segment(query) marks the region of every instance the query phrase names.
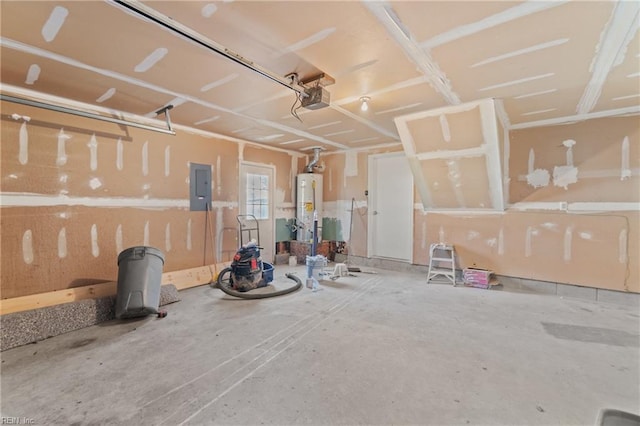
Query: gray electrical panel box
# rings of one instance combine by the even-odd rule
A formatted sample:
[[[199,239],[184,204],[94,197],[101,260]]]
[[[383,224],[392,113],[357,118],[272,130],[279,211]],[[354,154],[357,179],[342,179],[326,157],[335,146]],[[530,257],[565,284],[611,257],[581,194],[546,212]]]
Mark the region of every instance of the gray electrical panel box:
[[[211,165],[192,163],[190,163],[190,211],[206,211],[212,200]]]

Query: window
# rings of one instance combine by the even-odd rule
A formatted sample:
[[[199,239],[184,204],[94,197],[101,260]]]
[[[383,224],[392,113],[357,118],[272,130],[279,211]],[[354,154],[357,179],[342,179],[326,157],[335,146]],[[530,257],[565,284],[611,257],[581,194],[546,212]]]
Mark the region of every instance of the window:
[[[254,215],[258,220],[269,219],[269,175],[264,175],[247,173],[246,177],[247,181],[246,214]]]

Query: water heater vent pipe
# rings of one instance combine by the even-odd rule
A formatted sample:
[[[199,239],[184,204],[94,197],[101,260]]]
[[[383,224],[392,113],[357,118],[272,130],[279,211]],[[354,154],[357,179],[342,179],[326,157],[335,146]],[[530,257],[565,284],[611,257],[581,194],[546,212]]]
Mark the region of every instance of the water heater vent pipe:
[[[313,169],[317,164],[319,160],[320,156],[320,151],[323,149],[320,147],[315,147],[313,148],[314,152],[314,156],[312,160],[305,168],[305,173],[313,173]]]

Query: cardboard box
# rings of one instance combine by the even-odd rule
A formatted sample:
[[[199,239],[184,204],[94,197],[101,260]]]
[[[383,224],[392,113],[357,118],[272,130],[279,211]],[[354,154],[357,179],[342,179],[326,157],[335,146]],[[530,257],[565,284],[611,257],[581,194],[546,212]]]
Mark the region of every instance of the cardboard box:
[[[492,273],[491,271],[473,268],[464,268],[463,271],[463,279],[465,284],[473,287],[486,288],[490,287],[491,281],[491,277]]]

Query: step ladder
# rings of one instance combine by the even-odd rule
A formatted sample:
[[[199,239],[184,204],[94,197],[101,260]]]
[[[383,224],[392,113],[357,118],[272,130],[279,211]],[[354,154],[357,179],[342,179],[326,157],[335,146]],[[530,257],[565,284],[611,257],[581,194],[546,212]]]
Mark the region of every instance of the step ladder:
[[[429,257],[430,257],[427,281],[428,283],[437,276],[441,276],[451,281],[454,287],[456,284],[456,270],[455,249],[453,245],[442,243],[434,243],[430,245]]]

